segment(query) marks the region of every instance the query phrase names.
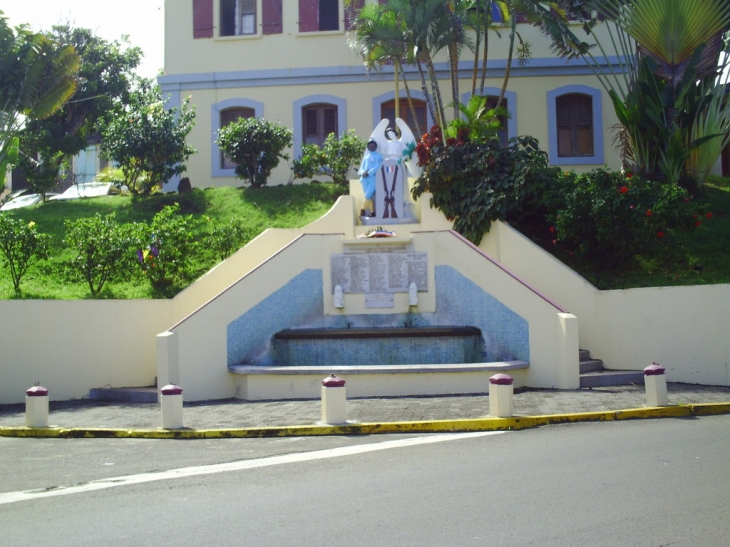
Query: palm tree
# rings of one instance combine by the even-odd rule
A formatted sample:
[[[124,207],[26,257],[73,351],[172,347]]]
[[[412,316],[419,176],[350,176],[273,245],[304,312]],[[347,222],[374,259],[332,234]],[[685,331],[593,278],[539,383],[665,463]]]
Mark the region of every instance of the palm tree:
[[[7,25],[7,18],[0,12],[0,102],[0,177],[4,177],[6,165],[17,158],[17,131],[25,118],[42,119],[51,115],[59,109],[77,89],[76,75],[79,69],[79,59],[72,46],[60,46],[42,34],[34,34],[24,27],[18,27],[15,31]]]
[[[619,0],[594,0],[594,4],[618,30],[608,34],[623,68],[606,73],[593,56],[589,59],[604,87],[612,99],[617,116],[628,134],[637,168],[648,173],[660,169],[670,181],[677,182],[694,148],[720,135],[694,131],[694,125],[723,127],[722,119],[708,125],[707,116],[728,117],[727,109],[709,107],[712,96],[725,89],[716,78],[723,34],[730,26],[730,4],[725,0],[635,0],[629,4]],[[597,39],[599,48],[606,57],[605,49]],[[715,161],[704,155],[704,162]],[[698,87],[697,82],[702,80],[704,85]]]

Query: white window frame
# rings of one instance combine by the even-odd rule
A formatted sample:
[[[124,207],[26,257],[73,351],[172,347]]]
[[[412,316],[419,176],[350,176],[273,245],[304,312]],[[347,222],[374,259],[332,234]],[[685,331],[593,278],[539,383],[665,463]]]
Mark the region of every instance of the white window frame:
[[[241,4],[242,0],[236,0],[235,19],[235,34],[231,35],[222,35],[220,23],[221,19],[221,4],[222,0],[216,0],[214,3],[214,16],[216,31],[215,33],[216,39],[223,40],[257,38],[262,35],[262,0],[255,0],[254,27],[254,32],[250,33],[241,34]]]

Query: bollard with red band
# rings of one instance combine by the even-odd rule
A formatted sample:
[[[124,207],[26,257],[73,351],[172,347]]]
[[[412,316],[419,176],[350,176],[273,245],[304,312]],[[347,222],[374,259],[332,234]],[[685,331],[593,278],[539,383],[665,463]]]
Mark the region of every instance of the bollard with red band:
[[[26,391],[26,406],[25,419],[26,427],[39,428],[48,427],[49,423],[49,390],[37,383]]]
[[[668,406],[668,395],[665,368],[655,362],[644,369],[644,380],[648,406],[656,407],[661,406]]]
[[[169,384],[160,389],[161,397],[160,397],[162,417],[162,429],[179,429],[183,428],[183,391],[181,387],[173,384]]]
[[[322,411],[322,422],[326,424],[339,424],[346,423],[346,383],[344,379],[337,377],[334,373],[322,381],[321,393]]]
[[[509,417],[513,415],[513,378],[508,375],[502,373],[498,373],[489,378],[489,414],[494,417]]]

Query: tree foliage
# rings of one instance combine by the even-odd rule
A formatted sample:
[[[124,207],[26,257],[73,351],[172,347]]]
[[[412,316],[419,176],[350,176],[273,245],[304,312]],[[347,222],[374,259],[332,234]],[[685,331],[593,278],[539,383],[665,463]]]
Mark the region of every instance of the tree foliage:
[[[189,106],[189,97],[184,100],[180,108],[166,109],[161,89],[149,80],[141,79],[137,88],[131,95],[128,103],[112,113],[105,121],[102,132],[102,153],[109,159],[117,163],[124,174],[124,183],[134,195],[147,196],[172,177],[187,170],[184,162],[196,151],[184,141],[194,125],[195,113]]]
[[[593,0],[587,4],[599,9],[606,19],[603,24],[610,44],[603,45],[595,30],[598,26],[595,19],[588,19],[583,27],[593,35],[603,56],[615,55],[619,66],[606,69],[599,60],[589,55],[587,59],[609,95],[626,138],[622,152],[625,167],[653,177],[659,175],[675,185],[686,174],[697,177],[699,185],[723,148],[715,144],[706,146],[703,154],[694,152],[710,141],[726,138],[722,130],[730,120],[730,108],[710,107],[714,96],[724,96],[726,86],[718,76],[720,72],[719,61],[724,34],[730,26],[730,4],[723,0],[689,0],[678,2],[663,0],[638,0],[631,2],[616,0]],[[710,128],[720,128],[719,132],[712,134]]]
[[[79,68],[79,58],[71,45],[60,46],[43,34],[33,33],[25,27],[10,28],[7,24],[7,19],[0,10],[0,174],[0,184],[4,184],[5,169],[8,164],[17,160],[18,147],[19,143],[17,133],[25,119],[42,119],[52,115],[75,93],[78,83],[76,76]]]
[[[547,154],[539,149],[537,141],[530,137],[511,138],[506,148],[495,138],[469,139],[469,128],[461,128],[455,138],[447,138],[445,145],[439,128],[435,125],[429,134],[424,135],[415,149],[424,168],[411,191],[416,199],[426,191],[432,194],[431,207],[437,207],[454,225],[454,229],[477,245],[495,220],[517,220],[527,213],[533,212],[538,203],[541,187],[548,184],[555,176],[557,169],[548,167]]]
[[[530,45],[522,39],[517,30],[518,16],[537,28],[551,40],[553,50],[560,55],[570,58],[586,53],[590,46],[576,37],[569,26],[567,15],[576,9],[566,0],[559,2],[542,2],[535,0],[389,0],[364,6],[355,21],[348,40],[352,49],[359,53],[368,69],[394,64],[396,79],[396,110],[398,106],[398,77],[405,78],[404,66],[411,65],[417,68],[423,93],[432,118],[443,131],[448,123],[434,59],[439,52],[445,52],[448,59],[454,120],[460,118],[459,61],[462,53],[466,48],[474,52],[474,66],[471,93],[483,95],[487,66],[488,46],[490,33],[500,36],[502,31],[509,30],[508,57],[498,107],[503,101],[515,52],[521,65],[530,59]],[[476,83],[481,71],[481,85],[478,93]],[[406,84],[406,94],[411,95]]]
[[[261,118],[240,118],[221,129],[216,143],[220,148],[236,165],[235,173],[238,177],[249,182],[255,189],[265,185],[272,171],[279,163],[280,159],[288,160],[288,156],[282,152],[292,144],[292,131],[275,122],[271,122]]]
[[[139,48],[130,47],[125,36],[119,41],[110,42],[97,36],[90,29],[74,28],[69,24],[54,26],[48,35],[58,44],[71,45],[80,57],[80,68],[78,76],[78,89],[73,98],[54,114],[42,120],[32,120],[27,123],[20,134],[20,146],[24,157],[19,166],[34,189],[42,194],[52,188],[56,181],[60,169],[68,160],[86,147],[90,139],[97,136],[99,120],[111,111],[124,105],[129,101],[135,69],[139,64],[143,54]]]
[[[302,146],[302,155],[300,159],[293,161],[293,169],[295,178],[310,178],[320,173],[330,176],[334,183],[346,187],[348,183],[348,177],[353,168],[361,159],[365,146],[365,142],[355,135],[354,130],[349,130],[339,138],[334,133],[330,133],[321,147],[315,144],[306,144]]]

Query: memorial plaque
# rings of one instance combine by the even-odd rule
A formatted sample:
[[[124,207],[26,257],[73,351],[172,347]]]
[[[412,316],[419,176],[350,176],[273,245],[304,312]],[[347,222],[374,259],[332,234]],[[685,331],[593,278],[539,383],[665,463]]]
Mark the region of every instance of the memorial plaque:
[[[331,254],[331,282],[333,294],[335,286],[340,285],[345,293],[383,294],[387,293],[408,292],[410,283],[416,283],[417,289],[422,292],[428,290],[428,279],[427,252],[411,252],[404,253]]]
[[[365,294],[365,308],[394,308],[394,295],[391,293],[381,293],[377,294]]]

